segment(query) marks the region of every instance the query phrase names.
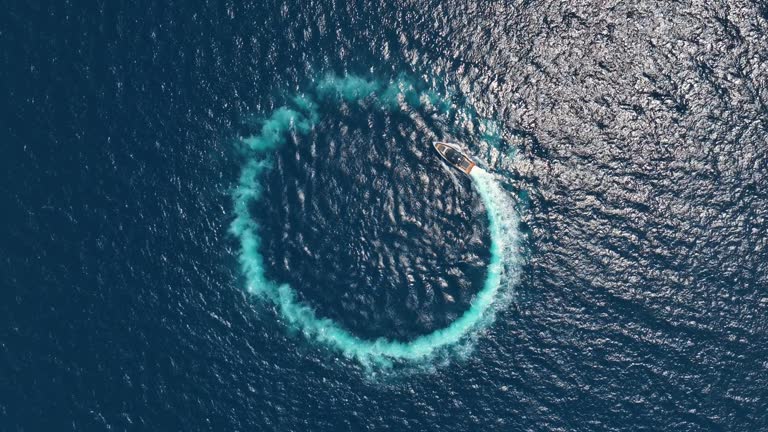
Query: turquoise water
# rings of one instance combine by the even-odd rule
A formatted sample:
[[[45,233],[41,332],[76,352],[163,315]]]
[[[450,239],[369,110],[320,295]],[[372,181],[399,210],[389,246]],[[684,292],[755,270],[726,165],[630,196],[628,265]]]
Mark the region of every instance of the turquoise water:
[[[261,298],[275,303],[285,321],[308,337],[359,361],[368,366],[390,366],[397,360],[430,362],[439,354],[451,349],[467,351],[480,331],[493,322],[495,310],[508,304],[520,270],[520,239],[515,204],[508,192],[504,191],[491,174],[481,168],[475,168],[471,174],[474,184],[482,199],[487,212],[491,242],[489,246],[490,255],[485,282],[472,301],[470,307],[457,319],[445,327],[406,342],[392,340],[382,337],[372,340],[359,337],[332,320],[318,316],[313,308],[297,300],[295,290],[288,285],[269,281],[265,275],[264,260],[260,252],[259,225],[253,219],[248,208],[252,201],[257,201],[261,195],[260,179],[262,171],[270,168],[270,152],[285,142],[290,133],[308,133],[317,123],[321,115],[315,98],[354,102],[369,98],[381,109],[419,109],[451,106],[449,102],[430,91],[418,92],[411,82],[402,78],[388,83],[351,76],[327,76],[318,82],[315,88],[292,99],[294,108],[280,107],[264,120],[258,135],[243,138],[242,141],[252,153],[242,171],[238,188],[234,191],[234,204],[236,215],[230,230],[240,239],[240,262],[247,279],[247,291]],[[497,130],[493,129],[483,134],[482,139],[498,140]]]

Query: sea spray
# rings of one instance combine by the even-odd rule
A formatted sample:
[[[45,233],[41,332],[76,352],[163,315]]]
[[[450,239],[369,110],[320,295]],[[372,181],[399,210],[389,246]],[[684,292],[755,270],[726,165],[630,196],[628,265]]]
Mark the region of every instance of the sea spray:
[[[480,331],[490,325],[496,312],[508,302],[519,271],[519,246],[517,213],[512,199],[491,174],[477,167],[472,170],[473,185],[480,195],[487,211],[491,239],[490,258],[483,287],[475,296],[466,311],[448,326],[406,342],[380,338],[372,340],[358,337],[328,318],[319,317],[311,307],[299,301],[294,289],[286,284],[279,285],[266,278],[264,260],[259,251],[260,240],[258,224],[250,214],[249,205],[261,197],[260,174],[271,167],[270,152],[285,142],[289,132],[307,134],[320,118],[320,102],[339,101],[352,102],[370,98],[378,108],[387,110],[398,109],[407,104],[413,108],[428,105],[442,111],[450,107],[449,101],[442,100],[431,90],[420,90],[416,84],[403,77],[388,83],[369,80],[354,76],[325,76],[309,92],[292,98],[293,107],[280,107],[263,122],[259,134],[241,140],[251,154],[241,173],[238,185],[233,193],[235,217],[229,229],[240,241],[240,264],[247,281],[247,291],[274,304],[287,324],[299,330],[307,337],[357,360],[368,366],[388,366],[398,361],[422,361],[432,359],[439,353],[470,346]]]

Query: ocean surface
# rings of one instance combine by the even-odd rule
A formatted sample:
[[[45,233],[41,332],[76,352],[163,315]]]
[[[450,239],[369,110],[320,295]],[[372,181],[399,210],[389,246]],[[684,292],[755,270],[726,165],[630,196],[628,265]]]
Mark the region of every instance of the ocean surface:
[[[19,2],[4,5],[0,17],[0,366],[0,431],[408,431],[768,431],[768,53],[768,3],[739,1],[653,2],[287,0],[250,2]],[[434,140],[458,141],[479,166],[466,176],[441,160],[431,147]]]

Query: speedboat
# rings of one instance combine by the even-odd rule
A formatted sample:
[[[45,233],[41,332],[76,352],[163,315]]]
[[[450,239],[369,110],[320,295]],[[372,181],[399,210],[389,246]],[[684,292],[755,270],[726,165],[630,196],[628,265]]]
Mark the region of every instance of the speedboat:
[[[457,144],[442,142],[434,142],[433,145],[436,150],[445,160],[458,169],[466,174],[469,174],[476,164],[467,156],[463,153]]]

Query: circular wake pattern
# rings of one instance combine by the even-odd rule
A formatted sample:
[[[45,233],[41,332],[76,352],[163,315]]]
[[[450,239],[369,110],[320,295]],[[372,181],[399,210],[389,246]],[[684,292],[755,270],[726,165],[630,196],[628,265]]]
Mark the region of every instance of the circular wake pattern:
[[[248,291],[276,305],[279,312],[289,325],[299,330],[308,337],[358,360],[365,365],[390,365],[395,361],[419,361],[434,358],[437,354],[454,350],[468,350],[478,333],[492,322],[495,312],[509,301],[510,289],[516,283],[519,266],[518,241],[518,223],[514,201],[490,173],[476,166],[470,177],[487,210],[491,242],[489,262],[485,282],[465,312],[447,326],[408,341],[399,341],[387,338],[367,339],[355,335],[333,320],[318,316],[313,308],[297,299],[297,294],[291,286],[267,279],[264,260],[260,252],[259,226],[249,210],[249,205],[260,198],[262,191],[260,180],[261,174],[271,167],[270,153],[285,142],[291,133],[308,134],[321,118],[321,103],[368,101],[375,107],[385,110],[399,110],[411,114],[414,121],[423,122],[417,110],[429,108],[443,115],[450,113],[452,104],[431,90],[419,90],[413,82],[405,78],[385,83],[353,76],[327,76],[304,94],[293,97],[289,106],[279,108],[263,121],[259,134],[242,139],[242,143],[249,155],[234,194],[235,217],[230,229],[240,240],[240,263],[248,284]],[[499,140],[497,128],[485,128],[491,131],[478,138],[493,142]],[[460,112],[466,118],[474,115],[471,109]]]

